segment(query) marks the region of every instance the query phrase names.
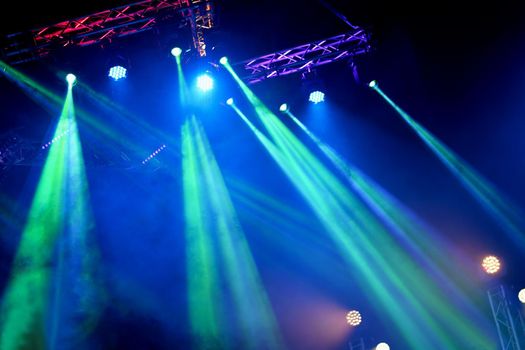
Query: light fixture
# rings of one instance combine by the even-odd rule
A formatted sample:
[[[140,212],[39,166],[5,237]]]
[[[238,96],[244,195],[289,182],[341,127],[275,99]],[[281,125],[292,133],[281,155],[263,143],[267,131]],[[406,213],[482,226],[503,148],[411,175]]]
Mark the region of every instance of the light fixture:
[[[77,79],[75,75],[71,73],[70,73],[66,75],[66,80],[70,86],[74,85]]]
[[[390,346],[386,343],[384,342],[380,342],[380,343],[376,345],[375,350],[390,350]]]
[[[109,69],[108,76],[112,78],[113,80],[117,81],[119,80],[127,77],[127,69],[122,66],[118,65],[116,66],[114,66]]]
[[[182,53],[182,49],[178,47],[174,47],[171,51],[171,54],[175,57],[177,57],[181,55]]]
[[[128,74],[128,71],[130,67],[130,62],[128,58],[122,53],[112,52],[106,63],[107,71],[107,76],[113,80],[116,81],[127,78]]]

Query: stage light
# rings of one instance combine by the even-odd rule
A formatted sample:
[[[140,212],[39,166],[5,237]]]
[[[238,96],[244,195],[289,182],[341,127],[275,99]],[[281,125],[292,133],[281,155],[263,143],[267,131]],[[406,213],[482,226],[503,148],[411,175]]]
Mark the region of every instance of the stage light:
[[[223,56],[220,60],[219,62],[223,65],[227,64],[228,62],[228,58],[225,56]]]
[[[197,86],[201,91],[205,92],[211,90],[213,87],[213,79],[207,74],[203,74],[197,78]]]
[[[45,149],[50,147],[53,144],[62,138],[71,131],[71,128],[67,128],[67,129],[59,134],[55,134],[57,135],[53,137],[53,139],[42,146],[41,149]]]
[[[66,80],[71,87],[76,81],[76,76],[74,74],[70,73],[66,75]]]
[[[233,98],[229,98],[226,100],[226,104],[230,106],[233,105],[234,102]]]
[[[370,84],[368,84],[370,88],[374,88],[378,85],[377,84],[376,80],[373,80],[368,83]]]
[[[351,311],[349,311],[346,316],[346,320],[349,325],[355,327],[359,325],[361,323],[362,319],[361,314],[360,315],[359,311],[353,310]]]
[[[523,290],[522,288],[518,294],[518,298],[521,303],[525,304],[525,287]]]
[[[309,96],[309,101],[315,104],[319,103],[324,101],[324,96],[326,95],[322,92],[317,90],[312,92],[311,92]]]
[[[492,256],[487,256],[483,259],[482,264],[483,269],[484,269],[487,274],[494,274],[498,272],[500,270],[501,264],[498,258],[494,256],[490,255]]]
[[[150,161],[151,160],[155,157],[167,147],[165,146],[167,145],[163,144],[153,152],[145,159],[142,162],[143,165]]]
[[[126,78],[127,76],[127,69],[119,65],[118,66],[114,66],[109,69],[108,76],[112,78],[113,80],[118,81],[119,79]]]
[[[279,111],[284,112],[288,111],[288,105],[285,103],[284,103],[279,107]]]
[[[175,57],[177,57],[181,55],[182,51],[182,49],[178,47],[174,47],[171,51],[171,54]]]
[[[390,350],[390,346],[386,343],[384,342],[382,342],[376,345],[375,350]]]

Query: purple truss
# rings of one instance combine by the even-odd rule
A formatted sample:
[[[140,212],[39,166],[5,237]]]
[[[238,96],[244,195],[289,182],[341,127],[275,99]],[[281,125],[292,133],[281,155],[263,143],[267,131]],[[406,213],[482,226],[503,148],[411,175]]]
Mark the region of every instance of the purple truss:
[[[246,73],[242,78],[249,83],[256,83],[266,79],[304,71],[345,58],[353,57],[370,51],[369,36],[363,29],[357,27],[351,32],[332,37],[274,53],[251,59],[237,64],[242,66]]]

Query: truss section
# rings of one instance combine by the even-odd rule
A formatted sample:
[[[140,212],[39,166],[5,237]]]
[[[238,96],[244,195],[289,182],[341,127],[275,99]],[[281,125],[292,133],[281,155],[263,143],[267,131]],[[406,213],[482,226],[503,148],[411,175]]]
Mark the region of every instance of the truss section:
[[[196,6],[191,7],[184,11],[183,12],[183,16],[188,18],[192,34],[193,44],[194,47],[197,51],[200,57],[206,56],[206,45],[204,35],[205,30],[211,29],[214,25],[214,15],[213,6],[209,0],[194,0],[193,2]]]
[[[303,45],[255,58],[236,64],[242,67],[245,73],[242,77],[245,81],[253,84],[271,78],[310,70],[313,68],[340,60],[346,58],[351,58],[369,52],[371,47],[368,33],[357,26],[353,31]]]

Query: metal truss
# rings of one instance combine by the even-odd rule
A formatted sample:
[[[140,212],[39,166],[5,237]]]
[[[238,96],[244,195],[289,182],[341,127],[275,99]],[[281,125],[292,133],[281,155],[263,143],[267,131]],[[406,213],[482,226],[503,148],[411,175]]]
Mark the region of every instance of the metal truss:
[[[21,32],[8,35],[3,48],[4,55],[11,64],[15,64],[40,58],[47,55],[56,47],[79,46],[86,46],[141,32],[152,28],[157,22],[172,18],[178,13],[185,10],[195,15],[190,17],[190,24],[194,42],[198,43],[199,53],[202,57],[201,50],[205,50],[203,30],[213,27],[213,8],[208,0],[146,0],[70,20],[26,32]]]
[[[204,38],[204,30],[210,29],[214,26],[213,13],[213,6],[209,0],[194,0],[193,3],[201,3],[200,6],[195,6],[183,11],[183,16],[189,18],[190,27],[192,32],[193,44],[195,48],[198,52],[200,57],[206,56],[206,46]]]
[[[354,57],[366,53],[370,50],[369,35],[362,29],[357,27],[351,32],[332,37],[274,53],[255,58],[239,63],[246,72],[242,79],[253,84],[271,78],[309,70],[315,67],[327,64],[341,59]]]
[[[492,312],[497,329],[501,347],[502,350],[521,350],[520,339],[522,335],[519,336],[515,324],[514,316],[511,310],[503,285],[493,288],[488,291],[488,296]]]

